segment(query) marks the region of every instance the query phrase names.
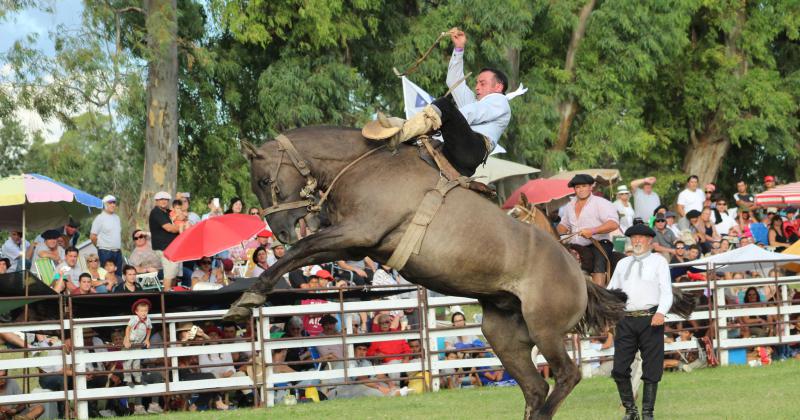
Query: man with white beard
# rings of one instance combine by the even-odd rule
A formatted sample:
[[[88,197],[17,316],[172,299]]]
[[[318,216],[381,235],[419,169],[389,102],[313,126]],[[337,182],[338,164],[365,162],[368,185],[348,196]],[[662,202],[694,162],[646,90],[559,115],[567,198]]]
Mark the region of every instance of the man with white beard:
[[[667,260],[650,252],[651,246],[655,233],[651,228],[643,224],[635,224],[626,230],[625,235],[630,237],[634,254],[619,261],[608,287],[610,289],[620,289],[627,294],[626,316],[617,323],[614,339],[614,366],[611,374],[616,383],[622,404],[625,408],[624,420],[639,420],[631,383],[631,365],[637,352],[640,351],[643,363],[642,370],[642,380],[644,384],[642,403],[642,420],[653,419],[653,415],[658,383],[661,379],[663,371],[664,349],[664,319],[672,304],[672,293],[669,268]]]

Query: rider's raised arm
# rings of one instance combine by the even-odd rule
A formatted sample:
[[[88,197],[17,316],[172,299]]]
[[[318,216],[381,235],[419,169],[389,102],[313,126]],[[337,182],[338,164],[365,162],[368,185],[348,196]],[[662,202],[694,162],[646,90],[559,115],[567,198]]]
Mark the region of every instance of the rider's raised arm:
[[[446,83],[449,89],[458,82],[464,78],[464,65],[463,60],[464,48],[466,41],[466,35],[455,27],[451,32],[451,38],[453,42],[454,48],[448,68]],[[462,81],[452,92],[453,97],[459,108],[474,102],[476,102],[476,96],[468,86],[467,81]]]

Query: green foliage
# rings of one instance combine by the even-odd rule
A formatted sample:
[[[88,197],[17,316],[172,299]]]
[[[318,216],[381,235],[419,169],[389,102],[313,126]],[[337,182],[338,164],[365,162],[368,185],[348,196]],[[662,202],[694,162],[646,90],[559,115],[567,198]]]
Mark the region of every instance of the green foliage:
[[[24,128],[20,124],[18,120],[11,115],[0,119],[0,160],[3,164],[0,168],[0,177],[5,177],[14,174],[21,174],[23,163],[28,150],[28,136]]]

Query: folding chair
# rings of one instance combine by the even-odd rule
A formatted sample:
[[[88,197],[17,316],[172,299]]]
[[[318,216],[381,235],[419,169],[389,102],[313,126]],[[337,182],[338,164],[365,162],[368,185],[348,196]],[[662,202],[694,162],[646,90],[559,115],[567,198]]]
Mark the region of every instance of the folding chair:
[[[54,280],[55,272],[55,266],[52,260],[45,258],[40,258],[35,260],[34,265],[35,270],[41,281],[50,286]]]
[[[138,282],[142,288],[143,291],[151,290],[162,291],[162,285],[160,280],[159,280],[157,272],[153,272],[149,273],[143,273],[136,276]]]

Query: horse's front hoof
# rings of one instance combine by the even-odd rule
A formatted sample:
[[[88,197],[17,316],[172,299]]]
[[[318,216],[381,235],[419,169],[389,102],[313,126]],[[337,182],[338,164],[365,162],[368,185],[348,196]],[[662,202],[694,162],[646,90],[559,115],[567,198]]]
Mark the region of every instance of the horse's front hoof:
[[[231,307],[223,317],[223,321],[239,323],[248,321],[252,316],[252,309],[243,307],[236,306],[238,307]]]

